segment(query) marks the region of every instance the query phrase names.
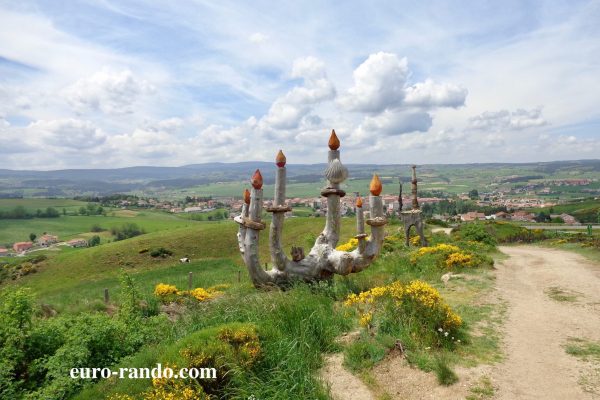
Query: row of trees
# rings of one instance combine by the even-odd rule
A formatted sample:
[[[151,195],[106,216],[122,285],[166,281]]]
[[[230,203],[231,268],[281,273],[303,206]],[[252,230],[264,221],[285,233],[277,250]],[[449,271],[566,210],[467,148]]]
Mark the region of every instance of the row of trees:
[[[42,218],[58,218],[61,214],[58,210],[52,207],[48,207],[44,210],[38,209],[34,212],[29,211],[25,207],[21,206],[17,206],[11,210],[5,211],[0,211],[0,219],[19,219]],[[63,208],[63,214],[65,214],[65,210]]]

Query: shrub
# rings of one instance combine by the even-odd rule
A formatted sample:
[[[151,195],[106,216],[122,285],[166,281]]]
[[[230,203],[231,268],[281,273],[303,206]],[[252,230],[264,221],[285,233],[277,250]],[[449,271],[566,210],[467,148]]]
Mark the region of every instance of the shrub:
[[[468,240],[480,242],[493,246],[497,244],[496,238],[492,234],[486,230],[484,225],[480,224],[473,223],[469,223],[461,226],[459,230],[459,235],[462,240]]]
[[[168,256],[174,255],[173,254],[173,252],[163,247],[162,247],[155,249],[150,252],[151,257],[156,258],[158,257],[165,258]]]
[[[99,245],[101,241],[100,237],[97,235],[93,235],[88,241],[88,247],[93,247]]]
[[[0,302],[0,398],[13,399],[23,398],[34,399],[65,399],[74,394],[86,382],[82,380],[70,379],[69,372],[71,368],[109,366],[126,356],[138,351],[142,344],[155,342],[160,334],[164,335],[166,319],[162,317],[142,318],[138,305],[139,299],[132,280],[123,277],[122,305],[116,318],[103,313],[68,315],[60,315],[54,318],[38,319],[34,318],[33,299],[26,291],[19,289],[2,292]]]
[[[350,294],[345,302],[345,306],[357,306],[361,324],[369,329],[378,328],[384,333],[395,333],[399,330],[403,330],[411,336],[418,338],[426,346],[442,346],[451,345],[458,336],[458,331],[462,324],[462,320],[443,300],[437,290],[421,280],[414,280],[405,285],[398,280],[386,286],[376,287],[358,294]]]
[[[95,224],[90,228],[90,232],[95,232],[93,233],[102,232],[106,230],[107,229],[102,228],[99,224]]]
[[[144,230],[139,228],[137,224],[133,223],[128,223],[121,226],[120,228],[116,227],[111,228],[111,234],[115,236],[115,240],[118,241],[123,240],[144,234],[145,232]]]

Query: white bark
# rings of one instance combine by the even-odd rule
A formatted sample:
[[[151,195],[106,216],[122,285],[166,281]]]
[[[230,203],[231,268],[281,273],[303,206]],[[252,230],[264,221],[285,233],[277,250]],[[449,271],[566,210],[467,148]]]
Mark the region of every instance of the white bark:
[[[370,214],[371,218],[377,218],[377,223],[371,224],[371,236],[369,240],[359,238],[359,248],[351,252],[334,250],[338,243],[341,219],[340,210],[340,193],[328,193],[327,202],[328,206],[325,228],[306,257],[298,262],[287,258],[281,246],[281,239],[283,230],[284,216],[283,212],[274,212],[270,230],[270,251],[274,268],[265,272],[260,264],[259,253],[259,228],[253,223],[260,222],[262,210],[262,190],[252,188],[248,220],[253,221],[246,226],[241,226],[238,235],[239,244],[252,281],[255,286],[284,285],[294,280],[312,281],[331,278],[335,274],[345,275],[361,271],[369,266],[379,253],[383,242],[385,221],[381,196],[371,196],[369,200]],[[278,168],[276,179],[274,207],[284,206],[285,198],[285,168]],[[357,217],[357,230],[359,234],[364,233],[364,215],[361,208],[360,213],[361,217]],[[339,158],[339,151],[330,149],[328,157],[330,162]],[[339,190],[339,183],[329,182],[329,189]],[[244,222],[239,217],[235,220]]]
[[[271,259],[276,268],[281,271],[284,271],[288,259],[282,247],[283,224],[284,222],[285,216],[283,212],[272,212],[272,221],[269,234]],[[284,167],[277,168],[275,186],[274,207],[283,206],[285,205],[285,194],[286,168]]]

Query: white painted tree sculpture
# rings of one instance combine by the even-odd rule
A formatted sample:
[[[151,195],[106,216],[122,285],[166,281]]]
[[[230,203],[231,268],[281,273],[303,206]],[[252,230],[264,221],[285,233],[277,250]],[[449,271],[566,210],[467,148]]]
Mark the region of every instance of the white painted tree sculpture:
[[[286,160],[281,149],[276,158],[277,166],[273,206],[266,209],[273,214],[270,228],[269,243],[273,268],[267,271],[263,270],[259,258],[259,232],[267,227],[261,220],[263,205],[262,177],[258,169],[251,179],[252,188],[250,192],[246,189],[241,214],[234,219],[239,225],[238,240],[239,248],[254,285],[258,287],[270,285],[284,285],[294,280],[312,281],[332,278],[333,274],[347,275],[365,270],[380,252],[384,237],[384,226],[387,222],[383,210],[381,194],[382,188],[379,178],[375,174],[371,182],[369,202],[370,216],[366,223],[371,226],[371,234],[369,238],[365,233],[362,199],[357,198],[357,229],[358,249],[348,252],[335,250],[339,239],[341,217],[340,208],[340,198],[346,195],[339,185],[348,177],[348,171],[340,161],[339,140],[333,130],[329,142],[328,165],[324,173],[329,185],[321,191],[321,195],[327,198],[327,207],[325,228],[306,257],[297,249],[293,249],[294,256],[292,260],[288,259],[282,248],[282,241],[284,214],[292,209],[285,204],[286,170]]]

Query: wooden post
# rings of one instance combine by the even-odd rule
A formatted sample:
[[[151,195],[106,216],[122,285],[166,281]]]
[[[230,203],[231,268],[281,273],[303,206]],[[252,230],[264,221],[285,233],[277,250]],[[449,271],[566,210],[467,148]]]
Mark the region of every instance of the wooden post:
[[[242,282],[241,281],[241,271],[238,271],[237,278],[238,283]]]
[[[191,272],[189,272],[188,277],[188,290],[192,290],[193,286],[193,273]]]
[[[104,291],[104,301],[107,305],[109,302],[109,292],[108,288],[105,288]]]

